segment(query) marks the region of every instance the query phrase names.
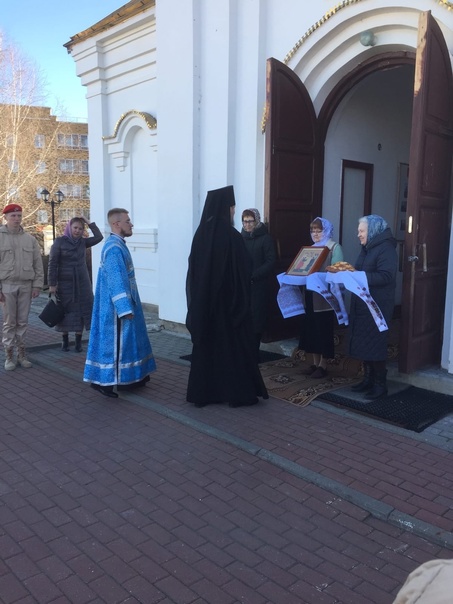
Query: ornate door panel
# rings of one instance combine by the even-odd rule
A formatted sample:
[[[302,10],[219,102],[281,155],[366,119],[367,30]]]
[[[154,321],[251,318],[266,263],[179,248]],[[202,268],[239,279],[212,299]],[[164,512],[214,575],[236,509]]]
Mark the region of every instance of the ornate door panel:
[[[452,164],[453,88],[450,58],[442,32],[430,12],[423,12],[420,17],[414,88],[413,114],[409,169],[408,198],[405,243],[402,308],[400,371],[409,373],[429,364],[439,364],[441,352],[449,243],[449,196]]]
[[[286,270],[302,245],[310,245],[309,224],[314,217],[319,214],[321,206],[320,193],[321,186],[319,152],[316,115],[309,94],[297,75],[282,63],[272,58],[267,61],[267,108],[266,141],[266,184],[265,215],[268,220],[269,231],[275,242],[278,261],[276,274]],[[275,278],[272,283],[269,305],[269,315],[268,330],[263,339],[268,341],[297,335],[297,318],[284,320],[276,303],[278,284]]]

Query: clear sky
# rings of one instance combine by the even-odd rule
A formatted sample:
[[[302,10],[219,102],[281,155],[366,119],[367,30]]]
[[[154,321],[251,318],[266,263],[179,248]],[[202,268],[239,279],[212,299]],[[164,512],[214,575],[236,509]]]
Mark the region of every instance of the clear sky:
[[[85,30],[124,5],[129,0],[78,0],[68,3],[55,0],[11,0],[0,0],[0,30],[28,56],[36,62],[47,80],[48,105],[53,109],[59,104],[65,108],[67,118],[86,118],[87,114],[85,94],[85,90],[76,74],[75,62],[63,46],[72,36]]]

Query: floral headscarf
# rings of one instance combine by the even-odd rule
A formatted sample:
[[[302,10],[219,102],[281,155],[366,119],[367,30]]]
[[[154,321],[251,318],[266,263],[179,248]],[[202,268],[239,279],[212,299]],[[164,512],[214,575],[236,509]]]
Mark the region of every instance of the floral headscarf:
[[[359,219],[359,223],[363,222],[368,225],[367,244],[371,242],[372,239],[382,232],[388,228],[388,224],[381,216],[377,215],[369,215],[363,217]]]
[[[254,229],[256,229],[261,223],[261,218],[258,209],[254,208],[248,208],[244,211],[246,212],[250,212],[254,215],[255,219],[255,224]]]
[[[318,242],[313,242],[313,247],[319,247],[326,246],[327,242],[333,237],[333,227],[332,223],[328,220],[324,218],[320,217],[316,217],[311,223],[312,226],[315,221],[321,222],[322,226],[322,238]],[[313,236],[312,239],[314,241]]]

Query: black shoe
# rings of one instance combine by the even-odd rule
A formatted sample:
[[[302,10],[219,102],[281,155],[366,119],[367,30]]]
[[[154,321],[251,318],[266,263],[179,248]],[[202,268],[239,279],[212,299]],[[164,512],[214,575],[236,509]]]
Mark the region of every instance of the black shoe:
[[[374,386],[374,382],[368,379],[364,379],[359,383],[352,386],[351,385],[351,390],[355,392],[361,392],[366,393],[372,390],[373,386]]]
[[[81,352],[83,351],[81,341],[82,343],[82,337],[80,334],[76,334],[75,339],[75,351],[77,352]]]
[[[309,368],[302,371],[302,375],[304,375],[311,376],[318,368],[319,367],[315,365],[311,365]]]
[[[103,386],[98,384],[92,383],[91,382],[90,387],[99,392],[105,396],[112,398],[118,398],[118,394],[117,393],[113,391],[113,386]]]
[[[66,352],[69,351],[69,338],[68,334],[66,334],[62,336],[62,343],[61,350]]]
[[[313,373],[312,373],[310,377],[313,379],[321,379],[327,376],[327,370],[320,366],[319,365]]]
[[[141,380],[137,382],[134,382],[130,384],[119,385],[117,386],[117,390],[122,391],[129,391],[137,389],[146,386],[146,382],[147,384],[150,380],[150,378],[151,377],[147,376]]]
[[[383,385],[379,385],[375,384],[372,389],[368,391],[365,395],[365,399],[370,400],[375,400],[387,396],[388,392],[387,387]]]

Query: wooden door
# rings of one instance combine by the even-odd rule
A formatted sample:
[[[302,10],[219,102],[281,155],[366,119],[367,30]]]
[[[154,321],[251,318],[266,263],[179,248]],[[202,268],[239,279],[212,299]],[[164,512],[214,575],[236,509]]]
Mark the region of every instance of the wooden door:
[[[420,19],[415,75],[407,209],[404,262],[401,336],[400,371],[410,373],[426,365],[439,364],[441,354],[449,243],[449,195],[451,174],[453,97],[452,75],[449,53],[440,29],[429,11],[421,14]]]
[[[287,270],[301,246],[312,244],[309,231],[310,222],[321,212],[321,165],[316,115],[311,99],[304,85],[295,73],[281,62],[272,58],[267,61],[267,113],[268,117],[266,125],[266,184],[265,215],[268,221],[269,231],[275,242],[278,260],[276,274]],[[284,320],[276,302],[278,283],[274,277],[271,284],[271,296],[269,302],[269,315],[268,328],[263,337],[264,342],[298,335],[298,318]]]

